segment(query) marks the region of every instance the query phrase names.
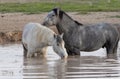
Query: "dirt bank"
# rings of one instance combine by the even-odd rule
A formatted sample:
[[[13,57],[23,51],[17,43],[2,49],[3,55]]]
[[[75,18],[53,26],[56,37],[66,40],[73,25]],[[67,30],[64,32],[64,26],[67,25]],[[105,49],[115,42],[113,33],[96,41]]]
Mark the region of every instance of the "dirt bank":
[[[9,32],[0,32],[0,44],[13,43],[17,43],[21,41],[22,31],[11,31]]]
[[[35,22],[42,23],[44,18],[47,14],[47,13],[36,14],[26,15],[28,14],[18,13],[6,13],[4,14],[0,14],[0,44],[8,43],[13,42],[20,42],[21,40],[21,36],[24,25],[30,22]],[[91,24],[95,23],[104,22],[115,24],[120,24],[120,20],[119,15],[120,17],[120,12],[91,12],[87,14],[81,14],[77,12],[69,12],[68,14],[74,19],[84,24]],[[51,27],[53,30],[57,32],[56,28],[52,27]]]

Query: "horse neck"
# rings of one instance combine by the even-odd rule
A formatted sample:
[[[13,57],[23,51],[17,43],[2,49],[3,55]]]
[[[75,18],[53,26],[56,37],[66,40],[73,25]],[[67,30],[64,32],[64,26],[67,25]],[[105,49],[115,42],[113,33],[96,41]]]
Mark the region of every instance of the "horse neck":
[[[63,14],[63,15],[62,19],[59,19],[58,24],[56,26],[58,30],[59,33],[61,34],[67,32],[68,32],[68,30],[74,26],[75,26],[75,24],[74,20],[67,15],[68,14]]]

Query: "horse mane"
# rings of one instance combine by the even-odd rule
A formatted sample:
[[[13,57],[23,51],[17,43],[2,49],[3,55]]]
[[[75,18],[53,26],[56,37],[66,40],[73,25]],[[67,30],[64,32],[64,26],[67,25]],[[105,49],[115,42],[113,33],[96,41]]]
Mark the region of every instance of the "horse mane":
[[[53,10],[55,13],[57,17],[58,15],[58,10],[59,10],[59,18],[62,19],[63,18],[63,14],[64,14],[69,17],[69,18],[73,20],[69,15],[64,12],[64,11],[57,9],[59,8],[54,8]]]
[[[79,21],[74,20],[75,23],[79,25],[83,25],[84,24],[77,22]]]
[[[63,14],[64,14],[72,20],[78,25],[82,25],[84,24],[77,22],[79,21],[74,20],[67,14],[63,11],[61,10],[59,10],[59,18],[62,19],[63,18]],[[54,8],[53,10],[55,13],[57,17],[58,15],[58,8]]]

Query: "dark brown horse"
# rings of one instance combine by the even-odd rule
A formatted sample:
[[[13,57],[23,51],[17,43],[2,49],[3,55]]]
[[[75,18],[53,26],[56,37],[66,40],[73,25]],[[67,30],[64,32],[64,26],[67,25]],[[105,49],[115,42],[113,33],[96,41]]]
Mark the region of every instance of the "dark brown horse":
[[[92,25],[85,26],[78,22],[74,20],[68,15],[63,11],[57,8],[54,9],[48,13],[48,14],[45,19],[43,23],[43,25],[47,26],[56,25],[57,28],[59,33],[64,33],[64,34],[63,38],[65,42],[65,46],[69,55],[78,54],[80,54],[80,51],[94,51],[99,49],[105,47],[107,52],[107,57],[110,58],[117,58],[117,48],[119,39],[119,35],[117,30],[114,27],[107,23],[103,23]]]

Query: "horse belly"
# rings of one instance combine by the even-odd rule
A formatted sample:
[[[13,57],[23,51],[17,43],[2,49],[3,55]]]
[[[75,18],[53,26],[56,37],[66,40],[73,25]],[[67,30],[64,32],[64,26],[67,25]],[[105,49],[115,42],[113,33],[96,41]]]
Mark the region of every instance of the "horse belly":
[[[96,45],[95,43],[95,45],[91,45],[87,46],[85,45],[80,47],[82,48],[79,50],[83,51],[87,51],[88,52],[97,50],[101,48],[102,48],[103,44]]]
[[[103,36],[102,34],[98,35],[95,35],[91,36],[91,35],[86,37],[85,39],[82,39],[82,42],[80,48],[81,51],[89,51],[87,52],[92,51],[94,51],[99,49],[103,47],[106,41],[106,40]]]

